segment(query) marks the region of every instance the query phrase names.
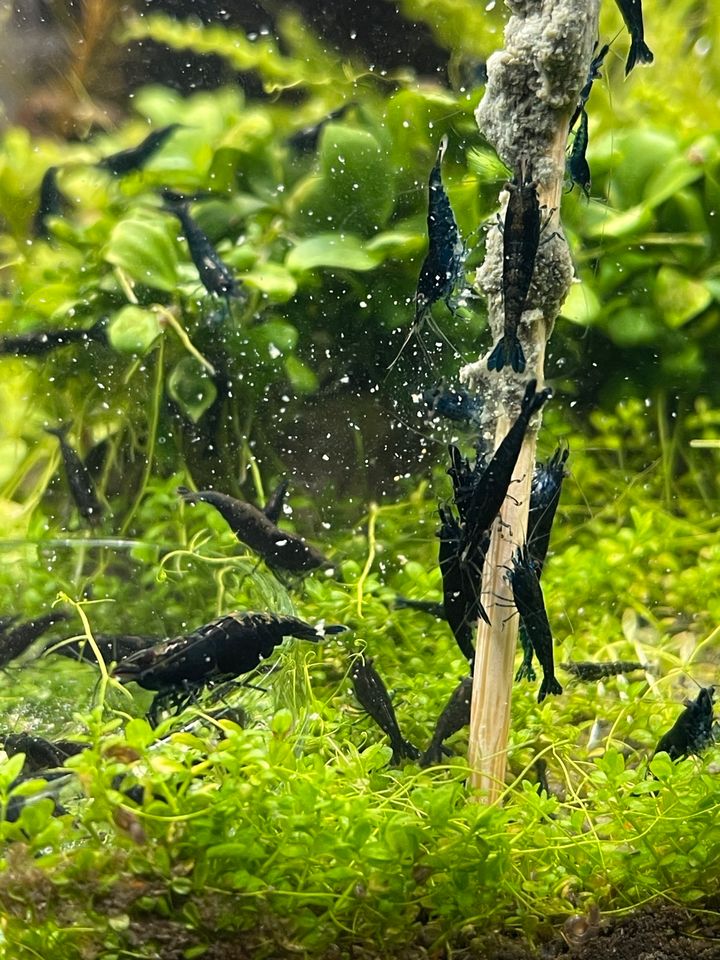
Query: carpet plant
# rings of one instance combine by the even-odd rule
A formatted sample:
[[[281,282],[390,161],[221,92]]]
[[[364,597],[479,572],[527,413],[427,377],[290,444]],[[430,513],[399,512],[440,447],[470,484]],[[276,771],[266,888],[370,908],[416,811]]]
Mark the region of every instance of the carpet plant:
[[[9,126],[0,140],[0,336],[105,323],[102,338],[35,359],[1,356],[0,591],[3,612],[31,615],[57,602],[71,617],[0,677],[1,731],[83,739],[88,749],[65,763],[70,774],[55,803],[38,780],[12,788],[24,762],[18,755],[0,766],[0,805],[6,813],[23,793],[30,797],[15,818],[1,821],[0,954],[10,957],[344,956],[360,944],[384,956],[402,956],[409,945],[482,954],[490,927],[516,931],[537,944],[568,916],[597,906],[607,919],[659,898],[702,910],[720,854],[715,812],[717,748],[677,763],[651,752],[696,686],[716,678],[719,568],[717,450],[689,446],[718,438],[720,395],[707,374],[717,362],[719,139],[713,125],[718,69],[703,52],[719,18],[712,4],[645,2],[648,37],[661,63],[701,62],[703,83],[684,70],[637,71],[622,85],[623,55],[611,56],[590,101],[592,200],[568,194],[563,213],[580,277],[554,333],[549,372],[557,393],[545,419],[542,455],[564,440],[572,455],[543,582],[558,660],[638,659],[649,671],[582,686],[560,672],[566,693],[538,707],[530,684],[514,689],[509,778],[501,804],[488,808],[468,794],[465,733],[449,740],[453,755],[437,767],[389,767],[391,748],[354,701],[348,675],[354,656],[368,652],[390,688],[404,735],[424,748],[447,698],[467,668],[446,625],[417,611],[395,609],[395,596],[438,600],[436,507],[451,494],[440,464],[448,434],[421,416],[412,357],[388,379],[385,370],[404,337],[425,240],[426,180],[441,134],[451,137],[444,175],[464,236],[493,221],[498,187],[508,174],[478,138],[473,116],[483,88],[458,88],[466,69],[496,48],[503,24],[500,7],[453,46],[456,19],[479,15],[470,0],[402,0],[405,15],[427,21],[451,56],[455,90],[401,71],[390,77],[328,55],[296,15],[280,19],[280,37],[254,41],[228,29],[147,16],[122,23],[121,43],[147,38],[225,57],[235,70],[257,74],[272,98],[247,98],[238,85],[187,96],[157,85],[138,91],[121,126],[82,143],[58,142]],[[247,687],[233,688],[151,728],[145,717],[151,694],[121,687],[105,673],[44,650],[68,636],[120,631],[174,636],[234,609],[266,609],[349,626],[348,634],[318,645],[288,641]],[[289,525],[324,547],[336,567],[295,585],[282,583],[245,551],[212,509],[179,502],[178,484],[210,484],[261,503],[278,478],[296,474],[312,482],[291,491]],[[312,450],[298,462],[279,441],[312,404],[323,421],[340,387],[354,398],[348,496],[332,496],[341,482]],[[162,188],[218,194],[191,206],[198,221],[242,284],[243,296],[230,304],[204,295],[177,224],[158,199]],[[110,510],[91,535],[77,517],[61,474],[57,443],[42,427],[72,420],[71,440],[85,456],[101,450],[98,487]],[[367,456],[377,407],[395,411],[425,454],[397,469],[387,495],[371,501],[375,468]],[[183,125],[141,171],[115,179],[93,164],[172,121]],[[51,221],[52,238],[29,240],[41,176],[56,164],[68,211]],[[466,357],[488,345],[482,309],[470,296],[455,318],[437,316]],[[353,105],[304,153],[287,138],[349,100]],[[602,28],[608,38],[621,27],[614,7],[604,6]],[[483,230],[472,238],[467,277],[482,257]],[[453,376],[458,361],[438,355],[438,375]],[[538,770],[546,772],[549,792],[537,792]]]
[[[142,509],[160,521],[132,551],[144,590],[121,569],[94,573],[93,582],[106,593],[81,607],[94,630],[148,627],[162,607],[166,632],[210,618],[220,610],[263,606],[350,625],[352,632],[324,645],[288,644],[256,681],[266,692],[237,688],[228,701],[240,712],[232,719],[211,720],[209,700],[152,730],[143,717],[149,698],[98,683],[97,670],[49,654],[9,668],[3,696],[3,723],[49,735],[81,736],[89,748],[66,764],[76,775],[60,797],[67,812],[55,817],[50,798],[27,803],[15,823],[4,822],[5,868],[0,885],[8,957],[59,950],[66,956],[152,956],[169,936],[178,938],[187,957],[238,937],[260,957],[298,950],[329,956],[351,943],[382,944],[389,955],[421,934],[439,945],[478,942],[489,923],[517,929],[536,940],[566,916],[596,903],[607,918],[659,896],[690,905],[702,900],[720,852],[714,809],[716,747],[699,760],[650,759],[655,743],[679,713],[680,697],[714,676],[716,618],[709,586],[718,575],[717,521],[710,521],[691,474],[672,480],[673,502],[663,506],[664,459],[637,410],[622,410],[589,437],[569,436],[573,459],[545,578],[550,617],[556,631],[557,659],[640,659],[652,672],[590,685],[567,683],[564,696],[538,707],[529,684],[515,688],[508,786],[501,806],[486,809],[467,795],[464,733],[449,742],[455,754],[439,767],[390,769],[390,748],[353,699],[347,672],[354,655],[367,650],[390,685],[405,736],[424,747],[447,697],[466,668],[445,625],[420,613],[393,609],[395,594],[434,599],[439,593],[431,508],[448,481],[442,476],[399,503],[372,507],[352,531],[333,537],[338,576],[315,576],[293,595],[243,557],[234,538],[169,496],[178,478],[155,484]],[[51,579],[81,593],[87,569],[78,573],[76,556],[59,552],[54,572],[29,565],[28,592]],[[645,447],[609,451],[601,468],[595,450],[609,427],[617,439],[630,415],[639,420]],[[14,757],[2,766],[3,800],[22,763]],[[537,795],[537,759],[545,760],[551,795]],[[110,550],[88,542],[88,562],[99,571]],[[121,791],[142,786],[142,803]],[[3,564],[6,590],[17,575]],[[67,632],[83,632],[78,618]],[[656,456],[641,473],[646,453]]]

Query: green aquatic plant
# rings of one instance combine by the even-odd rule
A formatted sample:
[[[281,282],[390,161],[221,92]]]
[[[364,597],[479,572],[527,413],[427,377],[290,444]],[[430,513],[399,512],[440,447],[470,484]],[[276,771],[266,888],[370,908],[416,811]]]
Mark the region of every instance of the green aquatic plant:
[[[713,683],[718,616],[717,450],[690,448],[688,440],[716,441],[720,417],[713,383],[696,392],[716,353],[715,135],[694,136],[712,101],[713,64],[700,89],[689,71],[633,73],[631,86],[617,83],[625,52],[611,55],[589,103],[594,202],[562,198],[580,277],[555,334],[557,407],[548,411],[542,455],[567,438],[572,457],[543,583],[559,661],[636,659],[651,669],[583,686],[563,674],[564,697],[539,707],[530,684],[514,688],[508,774],[498,807],[477,805],[467,786],[467,730],[455,733],[441,765],[390,767],[391,748],[352,695],[350,672],[358,654],[371,657],[390,692],[404,736],[425,748],[440,712],[468,668],[445,624],[421,612],[395,608],[396,597],[440,601],[435,509],[450,493],[447,477],[407,453],[392,465],[392,496],[364,497],[381,468],[370,449],[378,392],[398,402],[403,432],[432,430],[409,394],[424,387],[404,369],[384,380],[412,317],[411,301],[425,249],[426,183],[442,134],[450,134],[444,179],[465,239],[481,221],[494,231],[497,192],[508,175],[477,136],[473,114],[482,90],[463,70],[496,46],[499,10],[460,43],[450,66],[458,93],[400,70],[390,78],[326,55],[296,16],[282,18],[281,41],[152,17],[131,21],[123,35],[222,55],[240,71],[253,71],[277,98],[246,97],[236,86],[186,96],[157,85],[138,91],[128,120],[85,143],[59,143],[10,127],[1,142],[0,336],[103,323],[102,336],[34,358],[1,355],[0,611],[30,616],[58,600],[72,619],[7,667],[0,688],[0,731],[82,739],[88,749],[67,762],[59,781],[19,780],[23,759],[10,757],[0,769],[2,856],[0,955],[107,957],[224,954],[339,956],[368,945],[394,955],[417,943],[423,950],[487,950],[487,929],[506,928],[540,943],[569,915],[596,905],[607,920],[656,898],[702,910],[720,851],[714,813],[716,747],[676,764],[653,751],[699,683]],[[348,625],[349,632],[317,646],[286,644],[243,686],[217,687],[153,730],[145,718],[152,695],[56,652],[70,638],[116,633],[178,636],[232,610],[267,610]],[[218,514],[182,503],[176,487],[213,485],[262,506],[276,479],[298,473],[282,523],[321,546],[335,566],[298,583],[281,582],[236,539]],[[161,189],[200,195],[191,212],[242,288],[238,298],[207,297],[176,219],[162,207]],[[100,528],[86,531],[62,484],[57,444],[41,428],[71,420],[71,438],[111,509]],[[660,12],[647,0],[648,31],[658,59],[691,58],[717,13],[676,0]],[[118,179],[96,164],[167,123],[183,124],[142,168]],[[438,320],[464,354],[489,345],[483,313],[470,298],[453,321],[439,305]],[[50,239],[29,241],[41,177],[52,164],[69,206],[49,219]],[[337,419],[336,391],[353,392],[351,440],[338,468],[315,447]],[[433,23],[436,40],[449,45],[468,3],[407,1],[406,13]],[[325,125],[308,151],[293,147],[290,135],[322,120],[342,102],[349,109]],[[286,439],[313,403],[315,416],[301,457]],[[612,36],[620,20],[612,5],[603,11],[603,35]],[[468,260],[468,281],[485,245],[482,230]],[[651,124],[635,130],[639,90]],[[438,354],[438,376],[457,363]]]
[[[387,768],[391,753],[381,733],[357,711],[348,675],[352,657],[362,650],[372,657],[391,691],[404,735],[424,746],[442,705],[466,667],[445,624],[418,612],[392,609],[396,593],[427,600],[440,597],[431,507],[447,481],[441,475],[406,501],[373,507],[351,532],[333,537],[339,563],[338,578],[313,575],[294,599],[269,575],[259,572],[214,511],[193,511],[175,500],[178,477],[152,486],[136,517],[146,539],[128,546],[136,571],[131,582],[109,548],[92,578],[114,599],[81,607],[88,622],[69,626],[74,633],[157,622],[180,631],[192,597],[198,621],[234,607],[297,610],[310,621],[345,622],[352,632],[319,647],[283,649],[256,682],[263,690],[237,688],[228,701],[244,718],[214,718],[212,696],[153,731],[140,716],[148,701],[134,692],[132,702],[109,688],[99,705],[95,670],[50,654],[13,669],[13,685],[4,689],[4,725],[33,723],[36,733],[81,735],[89,749],[65,764],[74,774],[58,796],[67,813],[53,817],[53,799],[30,800],[2,830],[8,843],[0,892],[8,951],[118,954],[130,950],[149,957],[172,932],[189,952],[237,938],[260,955],[320,954],[335,945],[383,942],[397,949],[419,936],[418,913],[428,917],[422,936],[444,945],[480,943],[488,923],[518,929],[534,940],[547,936],[552,925],[591,901],[609,918],[658,895],[689,906],[703,901],[707,873],[720,854],[712,824],[714,747],[705,758],[673,764],[659,755],[647,768],[652,749],[680,712],[676,689],[683,670],[706,682],[718,614],[705,587],[720,571],[716,532],[690,474],[672,479],[674,503],[661,506],[665,480],[659,439],[644,428],[641,407],[599,423],[588,438],[572,433],[573,473],[566,485],[544,582],[562,659],[641,658],[654,673],[589,685],[569,684],[562,700],[538,709],[533,689],[521,684],[514,695],[509,782],[500,808],[468,803],[462,731],[448,743],[456,757],[428,770]],[[26,568],[44,590],[77,572],[76,558],[59,550],[53,570]],[[596,448],[632,422],[635,426],[622,463],[615,447],[598,470]],[[0,781],[6,800],[43,789],[37,781],[8,791],[21,766],[10,760]],[[550,794],[537,795],[536,762],[543,761]],[[38,690],[51,690],[52,700],[38,709]],[[17,571],[2,567],[5,584],[16,581]],[[88,559],[104,551],[88,542]]]

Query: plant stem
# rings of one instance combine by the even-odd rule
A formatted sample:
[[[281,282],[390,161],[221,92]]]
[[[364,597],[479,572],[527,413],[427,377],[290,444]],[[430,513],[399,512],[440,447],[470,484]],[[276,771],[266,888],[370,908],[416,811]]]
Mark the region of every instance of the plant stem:
[[[379,512],[378,504],[372,502],[369,507],[368,520],[368,530],[367,534],[368,544],[368,555],[363,569],[357,583],[357,616],[362,619],[362,610],[364,594],[364,585],[371,571],[375,559],[376,547],[376,540],[375,533],[377,516]]]
[[[161,402],[163,394],[164,359],[164,338],[160,337],[156,361],[156,374],[152,397],[152,403],[146,449],[146,459],[141,484],[129,511],[120,527],[120,535],[125,536],[146,492],[146,489],[151,477],[160,416]]]

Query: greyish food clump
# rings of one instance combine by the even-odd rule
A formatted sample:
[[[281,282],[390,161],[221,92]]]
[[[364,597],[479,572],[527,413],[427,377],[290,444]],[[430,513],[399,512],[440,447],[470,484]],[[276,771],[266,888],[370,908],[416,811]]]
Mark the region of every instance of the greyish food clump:
[[[552,145],[556,137],[558,113],[571,111],[576,105],[579,92],[585,82],[584,67],[591,57],[594,32],[587,27],[597,22],[597,0],[587,3],[582,10],[571,0],[555,0],[544,5],[541,16],[535,5],[514,3],[510,6],[518,12],[508,22],[505,35],[506,49],[489,57],[487,91],[476,112],[479,129],[492,144],[503,161],[512,169],[516,168],[522,153],[528,158],[535,177],[542,182],[561,175],[561,169],[552,169]]]
[[[505,32],[506,49],[490,56],[488,63],[488,83],[486,93],[475,114],[480,130],[512,171],[525,163],[537,185],[542,217],[540,238],[531,279],[523,302],[518,331],[528,368],[540,366],[542,346],[551,332],[553,321],[568,292],[574,273],[568,247],[555,215],[565,160],[557,141],[563,113],[570,119],[587,78],[587,64],[591,61],[598,10],[598,0],[592,0],[581,10],[570,0],[552,0],[539,11],[537,5],[523,2],[509,3],[513,13]],[[490,329],[496,345],[504,333],[504,240],[499,230],[489,229],[485,260],[477,273],[476,282],[487,298]],[[485,420],[489,424],[517,398],[517,391],[489,381],[485,369],[487,357],[461,369],[460,380],[481,393],[490,385],[496,402],[488,404]],[[509,193],[501,195],[502,218],[506,218]],[[522,362],[512,365],[521,373]],[[543,328],[533,333],[538,324]]]

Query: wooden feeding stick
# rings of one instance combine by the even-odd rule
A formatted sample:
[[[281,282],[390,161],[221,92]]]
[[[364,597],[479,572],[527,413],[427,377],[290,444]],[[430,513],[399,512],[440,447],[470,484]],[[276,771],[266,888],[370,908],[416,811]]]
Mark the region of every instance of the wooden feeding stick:
[[[512,13],[505,30],[505,49],[489,57],[487,90],[476,114],[479,129],[513,172],[523,160],[535,181],[546,222],[523,315],[520,336],[528,363],[522,376],[507,367],[500,372],[487,370],[487,356],[463,368],[459,377],[486,398],[482,436],[498,445],[517,416],[527,380],[535,378],[542,387],[546,344],[574,273],[567,244],[560,228],[559,208],[565,174],[565,153],[569,122],[589,68],[598,27],[599,0],[507,0]],[[539,419],[527,432],[514,475],[511,491],[493,528],[491,544],[483,569],[482,600],[492,624],[478,621],[469,746],[469,764],[473,772],[470,782],[487,802],[495,802],[504,786],[514,665],[519,619],[512,615],[511,593],[505,577],[515,549],[525,541]],[[489,229],[486,256],[476,279],[487,298],[489,324],[495,344],[503,334],[504,316],[502,297],[503,247],[500,230]]]

